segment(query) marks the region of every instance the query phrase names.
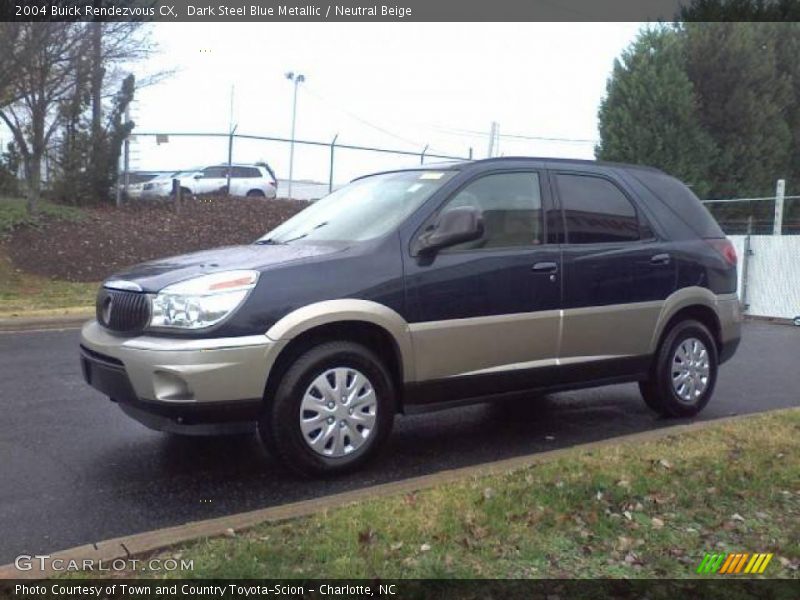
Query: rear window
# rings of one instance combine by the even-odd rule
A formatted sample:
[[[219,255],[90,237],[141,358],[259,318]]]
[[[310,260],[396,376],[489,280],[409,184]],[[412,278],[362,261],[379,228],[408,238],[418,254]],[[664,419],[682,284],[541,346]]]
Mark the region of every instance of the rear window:
[[[702,238],[724,238],[725,235],[713,217],[696,196],[687,186],[675,178],[659,172],[634,169],[629,172],[634,176],[693,230]]]

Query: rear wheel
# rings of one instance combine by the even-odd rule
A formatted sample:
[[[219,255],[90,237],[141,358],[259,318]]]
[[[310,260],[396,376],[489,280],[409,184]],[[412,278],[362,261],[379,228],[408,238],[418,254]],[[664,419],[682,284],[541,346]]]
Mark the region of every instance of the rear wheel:
[[[693,320],[685,320],[674,325],[660,345],[649,379],[640,383],[639,387],[646,404],[653,410],[664,416],[675,417],[689,417],[698,414],[710,400],[716,382],[718,366],[718,356],[716,344],[709,330],[700,322]]]
[[[267,404],[259,422],[259,432],[265,446],[290,468],[304,475],[332,475],[354,470],[374,456],[391,431],[395,409],[395,392],[388,372],[380,360],[369,349],[351,342],[339,341],[324,343],[302,354],[289,368],[282,378],[272,399]]]
[[[249,198],[265,198],[265,193],[261,190],[257,189],[253,189],[253,190],[248,191],[246,195]]]

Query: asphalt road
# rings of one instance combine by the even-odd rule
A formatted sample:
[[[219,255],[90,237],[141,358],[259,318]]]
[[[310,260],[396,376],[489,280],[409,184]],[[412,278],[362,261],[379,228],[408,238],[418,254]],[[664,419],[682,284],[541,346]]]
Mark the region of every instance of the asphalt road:
[[[284,503],[393,480],[676,424],[675,420],[660,420],[646,409],[635,385],[619,385],[534,399],[524,411],[504,404],[483,405],[399,418],[386,451],[363,472],[331,481],[301,481],[282,471],[262,449],[256,437],[181,438],[150,431],[124,415],[117,406],[83,383],[77,359],[78,330],[0,334],[0,564],[11,562],[18,554],[45,553],[119,536]],[[747,322],[739,353],[722,368],[715,396],[699,418],[706,419],[800,405],[800,327]]]

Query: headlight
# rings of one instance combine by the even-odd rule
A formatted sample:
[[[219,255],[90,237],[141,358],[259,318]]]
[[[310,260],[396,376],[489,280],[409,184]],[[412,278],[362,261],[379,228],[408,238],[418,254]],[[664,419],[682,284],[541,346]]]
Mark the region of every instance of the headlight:
[[[258,280],[259,272],[247,270],[237,270],[205,275],[165,287],[152,300],[150,327],[161,327],[185,329],[199,329],[211,326],[223,320],[241,305]]]

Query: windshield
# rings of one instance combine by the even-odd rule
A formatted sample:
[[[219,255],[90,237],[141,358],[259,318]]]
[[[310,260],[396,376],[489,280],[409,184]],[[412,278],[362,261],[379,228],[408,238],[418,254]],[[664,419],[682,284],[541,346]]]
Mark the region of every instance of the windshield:
[[[362,241],[378,237],[392,230],[416,209],[455,174],[451,171],[405,171],[371,176],[353,182],[311,205],[260,239],[258,243],[288,243],[298,240],[343,241]]]

